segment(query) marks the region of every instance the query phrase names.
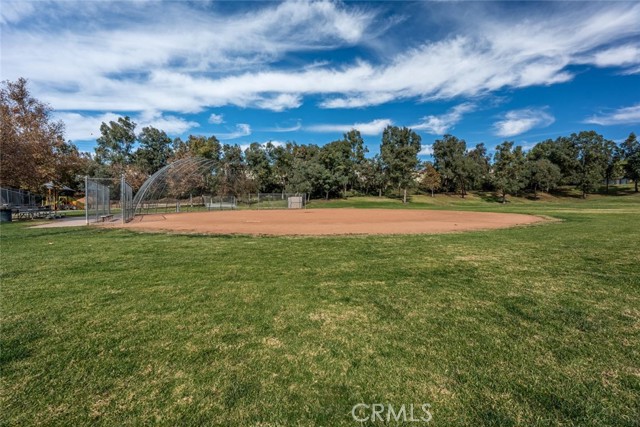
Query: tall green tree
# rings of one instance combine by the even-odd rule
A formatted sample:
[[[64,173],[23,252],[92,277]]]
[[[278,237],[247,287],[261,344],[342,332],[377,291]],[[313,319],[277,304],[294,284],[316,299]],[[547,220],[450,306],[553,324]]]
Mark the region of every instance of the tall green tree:
[[[272,168],[266,151],[262,145],[254,141],[244,152],[248,173],[255,182],[259,192],[272,192],[274,184]]]
[[[562,178],[562,174],[559,167],[546,158],[540,158],[536,160],[527,159],[526,166],[526,176],[529,186],[534,192],[534,196],[536,199],[538,190],[542,190],[548,192],[556,187]]]
[[[622,152],[624,159],[624,169],[626,177],[634,181],[635,183],[635,192],[639,192],[638,183],[640,179],[640,142],[638,142],[636,135],[632,132],[625,141],[621,145]]]
[[[152,174],[166,165],[173,153],[172,146],[172,139],[163,131],[150,126],[144,127],[138,137],[139,147],[135,153],[135,163],[141,170],[148,175]]]
[[[388,186],[388,177],[387,177],[384,164],[377,153],[373,158],[365,159],[360,168],[360,185],[366,194],[375,191],[380,198]]]
[[[383,131],[381,147],[381,158],[385,165],[390,182],[397,188],[403,190],[403,203],[407,203],[407,189],[415,182],[414,177],[419,161],[417,156],[421,148],[421,137],[410,129],[405,127],[401,128],[394,126],[387,126]]]
[[[353,129],[346,133],[345,133],[343,138],[349,145],[351,149],[350,157],[349,178],[349,183],[352,188],[357,186],[361,179],[359,179],[363,172],[363,168],[365,167],[366,159],[366,153],[368,152],[368,148],[364,145],[364,141],[359,131],[355,129]]]
[[[469,181],[474,169],[474,161],[466,154],[466,142],[450,134],[445,134],[442,139],[437,139],[433,145],[434,166],[442,178],[444,187],[454,191],[459,190],[462,198],[466,196]]]
[[[574,139],[570,137],[560,137],[555,140],[548,139],[537,144],[530,150],[527,156],[529,160],[533,161],[544,158],[548,160],[559,167],[562,175],[561,183],[566,185],[571,184],[575,184],[577,180],[578,160],[578,150]]]
[[[506,140],[505,142],[497,146],[494,156],[493,173],[493,181],[502,198],[502,203],[506,203],[506,198],[507,194],[516,195],[525,185],[525,157],[521,146],[513,147],[514,143]]]
[[[284,146],[280,145],[275,145],[270,142],[265,147],[273,168],[273,175],[281,191],[284,192],[288,186],[292,173],[294,157],[293,152],[296,144],[292,142],[287,142]]]
[[[186,141],[182,141],[180,138],[176,138],[173,143],[173,148],[174,156],[178,159],[188,157],[202,157],[219,162],[222,155],[222,146],[218,139],[214,136],[200,136],[190,135]]]
[[[351,158],[351,144],[345,139],[326,144],[320,148],[320,159],[331,176],[330,183],[327,183],[330,192],[336,192],[342,190],[345,198],[348,184],[352,181],[353,170],[354,170]]]
[[[136,123],[132,121],[128,116],[120,117],[115,121],[110,121],[108,124],[103,122],[100,127],[101,136],[97,140],[97,145],[95,149],[97,163],[111,165],[117,173],[121,172],[125,166],[133,163],[133,149],[137,139],[135,133]]]
[[[614,141],[608,140],[603,140],[603,152],[604,172],[606,193],[609,194],[609,181],[616,177],[621,175],[622,173],[621,157],[622,157],[621,151]]]
[[[218,174],[219,178],[218,187],[220,194],[231,195],[237,196],[243,194],[256,191],[252,181],[248,179],[246,172],[246,167],[242,150],[239,146],[224,144],[222,148],[223,155],[218,170]]]
[[[605,142],[603,136],[593,131],[584,131],[577,134],[572,134],[570,138],[575,146],[577,155],[575,181],[576,187],[582,191],[582,198],[586,198],[588,194],[596,190],[605,178],[606,163]]]
[[[479,143],[474,149],[469,150],[466,155],[471,161],[469,175],[469,182],[470,188],[478,190],[483,188],[490,180],[490,176],[491,160],[487,153],[487,149],[483,143]]]

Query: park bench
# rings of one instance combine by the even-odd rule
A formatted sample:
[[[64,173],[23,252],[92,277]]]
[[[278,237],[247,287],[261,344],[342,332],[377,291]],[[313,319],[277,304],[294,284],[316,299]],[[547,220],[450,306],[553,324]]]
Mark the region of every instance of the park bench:
[[[101,215],[100,218],[101,222],[105,222],[112,219],[114,215],[112,214],[109,214],[105,215]]]

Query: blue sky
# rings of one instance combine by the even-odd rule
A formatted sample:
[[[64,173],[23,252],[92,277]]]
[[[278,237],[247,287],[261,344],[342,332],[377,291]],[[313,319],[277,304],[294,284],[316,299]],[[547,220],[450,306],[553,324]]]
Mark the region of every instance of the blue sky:
[[[640,132],[640,2],[379,2],[295,1],[291,2],[141,1],[2,1],[1,17],[1,80],[27,77],[34,96],[49,103],[66,126],[66,136],[83,150],[92,152],[101,122],[127,114],[141,127],[151,124],[173,136],[214,135],[229,144],[275,141],[323,144],[337,139],[353,126],[361,131],[372,154],[378,150],[382,129],[389,124],[412,127],[423,137],[423,155],[427,155],[434,140],[446,132],[465,139],[470,145],[483,142],[491,149],[506,139],[528,147],[539,141],[591,128],[614,140],[622,140],[632,131]]]

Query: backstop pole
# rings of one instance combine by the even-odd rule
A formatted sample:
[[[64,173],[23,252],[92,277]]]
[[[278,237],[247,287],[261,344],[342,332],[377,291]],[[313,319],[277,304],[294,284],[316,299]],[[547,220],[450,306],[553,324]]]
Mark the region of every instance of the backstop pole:
[[[84,202],[85,208],[85,218],[87,226],[89,224],[88,211],[89,190],[88,187],[88,175],[86,175],[85,178],[85,204]]]
[[[121,176],[121,196],[120,200],[122,219],[122,223],[125,224],[126,222],[126,218],[127,214],[126,209],[127,209],[125,197],[125,176],[123,173]]]

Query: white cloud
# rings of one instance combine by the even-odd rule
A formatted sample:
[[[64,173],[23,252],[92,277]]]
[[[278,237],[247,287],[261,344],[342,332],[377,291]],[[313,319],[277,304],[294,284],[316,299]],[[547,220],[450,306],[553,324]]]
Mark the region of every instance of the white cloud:
[[[267,97],[259,98],[253,103],[259,108],[279,112],[290,109],[297,108],[302,105],[302,97],[298,94],[290,94],[282,93],[272,97]]]
[[[2,8],[0,8],[0,24],[2,24],[18,22],[35,11],[34,4],[26,1],[2,1]]]
[[[510,137],[524,133],[534,128],[539,128],[549,126],[555,121],[554,117],[545,111],[540,109],[522,109],[507,112],[504,116],[504,119],[494,123],[495,135],[503,137]]]
[[[619,108],[611,112],[593,116],[584,121],[587,123],[596,124],[604,126],[623,124],[640,124],[640,102],[638,104],[628,107]]]
[[[620,74],[625,75],[627,75],[640,74],[640,66],[636,66],[638,67],[632,67],[622,71]]]
[[[326,99],[319,103],[320,107],[329,109],[348,108],[357,108],[378,105],[391,101],[395,98],[395,95],[391,93],[377,93],[375,92],[366,94],[354,95],[346,97],[342,97]]]
[[[433,154],[433,149],[432,145],[422,145],[421,148],[420,152],[417,154],[420,156],[429,156]]]
[[[270,132],[286,133],[287,132],[294,132],[299,130],[302,129],[302,123],[299,119],[294,125],[288,126],[280,126],[280,125],[273,127],[263,129],[263,131]]]
[[[315,2],[256,3],[252,10],[224,14],[191,2],[168,2],[159,7],[156,2],[135,2],[125,15],[108,2],[78,3],[71,1],[38,4],[37,25],[16,26],[11,23],[30,11],[17,12],[3,6],[2,43],[2,78],[13,80],[26,75],[32,82],[34,95],[60,110],[197,112],[207,108],[231,105],[281,111],[301,106],[305,96],[318,96],[322,108],[358,108],[414,97],[430,100],[480,96],[500,89],[552,84],[569,81],[573,76],[568,65],[589,63],[599,66],[628,67],[637,62],[637,49],[627,41],[640,34],[640,3],[581,3],[581,8],[554,7],[547,13],[534,14],[520,19],[508,14],[477,12],[476,26],[468,26],[468,16],[451,17],[451,34],[439,40],[426,40],[402,51],[370,61],[356,60],[350,64],[324,63],[281,66],[281,60],[299,52],[324,51],[356,45],[373,45],[384,14],[371,11],[372,5],[344,4],[327,0]],[[447,126],[436,120],[432,125],[434,132]],[[92,22],[91,32],[86,30],[86,22]],[[390,31],[384,37],[394,38]],[[627,45],[615,46],[625,40]]]
[[[636,45],[627,44],[629,45],[620,46],[596,52],[590,62],[599,67],[620,66],[635,65],[640,64],[640,48]]]
[[[103,122],[107,123],[111,121],[116,121],[121,115],[111,112],[95,115],[61,111],[53,114],[54,119],[61,120],[65,123],[65,137],[73,141],[94,140],[100,136],[100,127]],[[150,126],[164,131],[169,135],[179,135],[191,129],[200,126],[197,122],[187,121],[179,117],[168,115],[164,115],[155,111],[148,111],[131,117],[131,120],[136,123],[136,131],[139,132],[145,127]]]
[[[240,123],[236,125],[236,130],[226,133],[218,133],[214,135],[220,140],[229,140],[238,138],[251,135],[252,132],[249,124]]]
[[[218,114],[212,113],[209,118],[208,121],[208,123],[215,124],[220,124],[224,123],[224,118],[223,114]]]
[[[312,132],[329,133],[338,133],[347,132],[353,129],[357,129],[363,135],[380,135],[386,127],[394,123],[389,119],[377,119],[365,123],[343,124],[319,124],[306,127],[304,129]]]
[[[421,123],[410,126],[413,130],[423,130],[431,134],[443,135],[444,134],[462,119],[463,114],[473,111],[475,109],[475,105],[470,103],[464,103],[454,107],[448,112],[440,116],[430,115],[423,118]]]

